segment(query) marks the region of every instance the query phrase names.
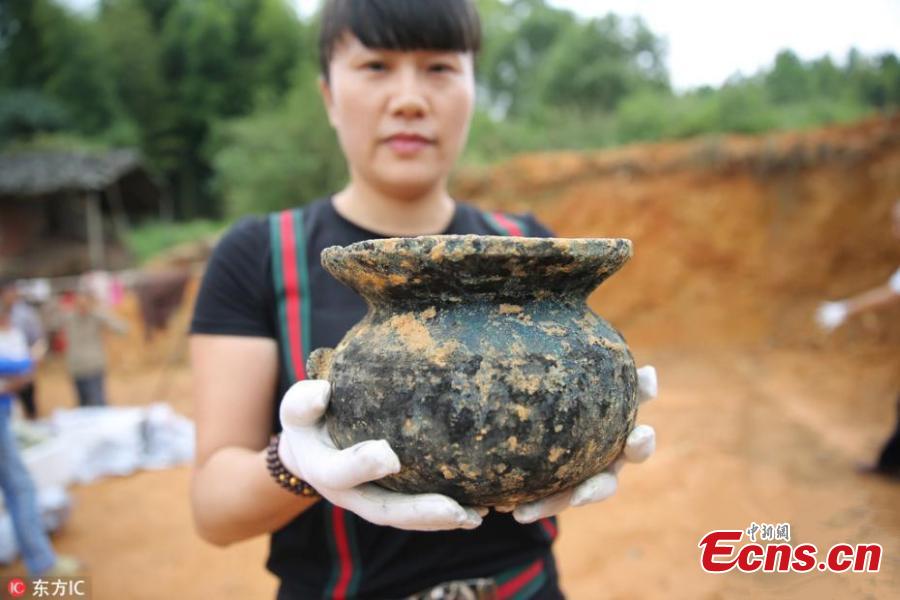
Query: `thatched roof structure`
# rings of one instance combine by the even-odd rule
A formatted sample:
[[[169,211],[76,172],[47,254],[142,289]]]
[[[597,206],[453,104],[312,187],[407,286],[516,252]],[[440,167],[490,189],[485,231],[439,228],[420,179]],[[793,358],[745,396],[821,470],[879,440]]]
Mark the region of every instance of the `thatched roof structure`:
[[[140,171],[150,184],[153,180],[144,169],[139,152],[129,149],[121,149],[101,154],[78,152],[50,151],[32,151],[10,154],[0,154],[0,196],[41,196],[63,192],[90,191],[100,192],[127,175]]]
[[[45,150],[0,154],[0,270],[35,276],[52,276],[76,273],[92,268],[118,268],[128,261],[121,236],[130,226],[144,218],[158,218],[168,212],[165,191],[144,165],[139,153],[131,148],[100,153]]]

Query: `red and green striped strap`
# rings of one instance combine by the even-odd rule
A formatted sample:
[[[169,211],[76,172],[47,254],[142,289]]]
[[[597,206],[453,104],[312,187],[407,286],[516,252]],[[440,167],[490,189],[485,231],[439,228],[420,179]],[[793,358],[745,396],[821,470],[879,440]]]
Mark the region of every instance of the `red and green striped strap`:
[[[526,228],[521,220],[500,211],[483,211],[483,216],[491,227],[498,235],[505,236],[521,237],[526,235]]]
[[[332,564],[334,565],[325,590],[324,597],[337,600],[355,597],[359,587],[361,571],[361,564],[356,536],[356,529],[355,524],[347,510],[335,505],[330,505],[326,509],[327,513],[329,545],[333,559]]]
[[[495,577],[497,585],[497,600],[526,600],[531,597],[546,583],[547,575],[545,569],[545,560],[541,558],[523,568],[517,567],[504,572]]]
[[[290,383],[305,379],[307,375],[305,367],[311,348],[311,296],[302,208],[271,214],[269,220],[272,249],[273,271],[283,360]],[[333,568],[324,597],[338,599],[353,597],[358,589],[361,571],[355,524],[350,514],[343,509],[323,501],[323,505]]]
[[[282,356],[290,382],[306,379],[305,365],[310,351],[310,320],[311,302],[302,209],[294,209],[270,215],[270,235],[272,247],[273,272],[282,346]]]

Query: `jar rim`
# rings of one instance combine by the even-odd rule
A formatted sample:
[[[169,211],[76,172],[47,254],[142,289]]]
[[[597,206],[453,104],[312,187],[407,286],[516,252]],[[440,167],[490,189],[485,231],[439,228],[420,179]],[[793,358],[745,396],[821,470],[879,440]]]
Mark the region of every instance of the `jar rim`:
[[[633,255],[631,240],[616,238],[537,238],[469,235],[435,235],[404,238],[389,238],[361,241],[344,247],[332,246],[322,251],[322,265],[336,278],[366,297],[405,297],[426,298],[452,290],[455,296],[462,294],[515,296],[532,295],[542,290],[583,291],[585,296],[616,271]]]

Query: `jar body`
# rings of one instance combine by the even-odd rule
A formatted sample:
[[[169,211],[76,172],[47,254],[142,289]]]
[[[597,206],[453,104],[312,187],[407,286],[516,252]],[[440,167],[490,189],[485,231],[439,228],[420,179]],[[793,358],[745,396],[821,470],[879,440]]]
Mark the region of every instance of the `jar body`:
[[[378,481],[381,485],[404,493],[438,492],[466,504],[484,506],[521,503],[541,498],[572,486],[601,471],[619,454],[634,423],[636,408],[636,375],[634,363],[619,333],[585,307],[550,299],[517,305],[466,304],[412,310],[372,311],[344,340],[331,358],[332,401],[327,418],[328,430],[339,448],[372,439],[387,439],[403,465],[401,472]]]

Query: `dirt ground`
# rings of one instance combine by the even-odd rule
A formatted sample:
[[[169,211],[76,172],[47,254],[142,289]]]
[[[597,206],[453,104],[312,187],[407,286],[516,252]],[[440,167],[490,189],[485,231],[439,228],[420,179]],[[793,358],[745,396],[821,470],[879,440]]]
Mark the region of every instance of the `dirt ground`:
[[[900,585],[900,485],[854,472],[855,463],[871,459],[893,423],[897,379],[891,364],[872,356],[868,366],[849,365],[846,356],[818,351],[718,350],[714,352],[644,351],[636,347],[638,362],[651,362],[659,368],[662,395],[641,411],[640,419],[657,427],[660,448],[650,462],[623,470],[619,494],[601,505],[571,510],[563,515],[557,549],[563,587],[571,599],[624,598],[732,598],[773,594],[788,598],[890,598]],[[75,554],[89,563],[95,598],[272,598],[276,583],[263,568],[267,545],[263,538],[223,549],[208,546],[193,534],[188,503],[188,468],[111,479],[72,489],[75,506],[69,525],[53,540],[60,551]],[[809,542],[823,549],[840,542],[881,544],[885,550],[880,574],[706,574],[700,569],[698,542],[709,530],[746,528],[751,523],[790,523],[793,544]],[[112,403],[124,405],[158,383],[159,369],[110,378]],[[74,397],[59,367],[45,369],[41,379],[43,408],[74,403]],[[162,397],[179,411],[190,416],[189,374],[185,366],[176,366]],[[17,568],[0,570],[0,576],[17,572]]]
[[[648,463],[623,470],[618,494],[603,504],[564,512],[556,546],[563,588],[571,599],[626,598],[895,598],[900,587],[900,484],[856,473],[856,464],[873,460],[896,421],[896,398],[900,388],[900,306],[858,318],[828,337],[815,330],[810,314],[819,300],[846,296],[882,282],[900,262],[900,245],[889,236],[888,217],[891,203],[900,196],[900,117],[806,133],[641,146],[594,154],[558,154],[521,157],[488,172],[465,175],[456,182],[460,195],[489,205],[532,211],[561,236],[625,236],[635,241],[635,258],[592,298],[591,305],[625,334],[639,364],[654,363],[660,376],[660,398],[641,409],[639,420],[657,427],[658,451]],[[187,467],[108,480],[71,490],[76,504],[69,526],[54,539],[58,548],[88,561],[96,598],[272,598],[276,583],[265,571],[266,540],[260,539],[223,549],[207,546],[193,533],[188,502],[189,471]],[[861,574],[706,574],[700,567],[698,541],[713,529],[744,529],[752,523],[790,523],[792,544],[813,543],[822,551],[838,543],[878,543],[884,547],[881,572]],[[124,406],[163,400],[191,416],[189,373],[183,358],[183,339],[170,334],[145,345],[137,326],[127,338],[111,340],[110,402]],[[41,411],[74,404],[74,395],[59,363],[44,365],[39,376]],[[185,330],[186,310],[172,324],[173,333]],[[120,311],[134,322],[136,309],[132,302]],[[0,570],[0,577],[22,570],[18,566]]]

